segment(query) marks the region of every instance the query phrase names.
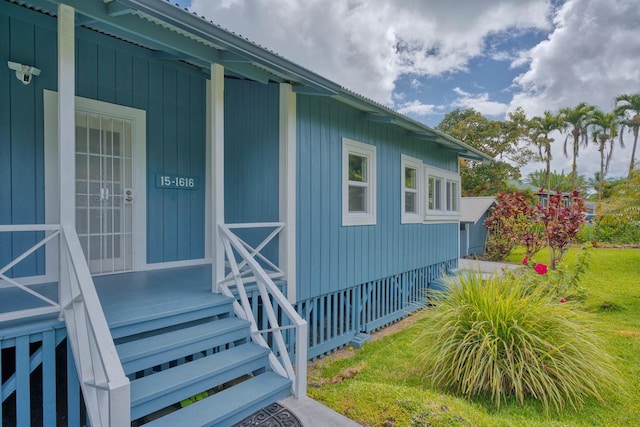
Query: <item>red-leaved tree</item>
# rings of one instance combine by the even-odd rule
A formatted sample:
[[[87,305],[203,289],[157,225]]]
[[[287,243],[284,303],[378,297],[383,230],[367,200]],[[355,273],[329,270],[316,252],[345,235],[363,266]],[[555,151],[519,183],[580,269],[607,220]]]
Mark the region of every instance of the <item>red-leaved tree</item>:
[[[558,191],[555,195],[550,195],[548,205],[545,207],[538,206],[543,227],[543,234],[550,251],[550,268],[554,270],[566,253],[570,245],[575,239],[584,221],[584,201],[579,195],[579,191],[575,190],[568,195],[564,195]]]
[[[550,251],[550,260],[549,267],[554,270],[565,254],[570,245],[574,240],[584,220],[584,202],[577,191],[567,194],[557,193],[548,197],[548,203],[544,207],[534,202],[521,193],[500,193],[497,197],[497,204],[485,223],[489,233],[486,249],[487,256],[491,259],[498,260],[504,259],[517,244],[525,247],[526,261],[546,245]]]
[[[484,223],[490,233],[487,244],[487,253],[491,259],[503,259],[516,245],[525,245],[526,257],[530,257],[539,251],[546,242],[542,234],[543,229],[541,219],[540,211],[532,201],[520,192],[509,193],[502,192],[497,195],[497,204],[491,214]]]

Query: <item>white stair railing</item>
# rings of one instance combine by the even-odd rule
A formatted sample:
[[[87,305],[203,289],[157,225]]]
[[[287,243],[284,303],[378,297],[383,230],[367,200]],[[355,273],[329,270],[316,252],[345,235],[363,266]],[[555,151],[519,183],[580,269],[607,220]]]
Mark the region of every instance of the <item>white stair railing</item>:
[[[265,270],[256,259],[256,257],[261,260],[276,271],[275,277],[282,277],[282,271],[258,252],[285,227],[283,223],[258,223],[252,224],[218,225],[225,251],[226,262],[231,272],[218,285],[221,292],[229,296],[235,296],[229,286],[235,286],[241,303],[234,303],[235,314],[250,322],[252,340],[263,347],[271,348],[262,335],[270,333],[279,358],[272,350],[269,357],[271,368],[276,372],[292,380],[294,396],[299,398],[306,395],[307,335],[307,323],[300,316],[275,284],[272,277]],[[259,330],[246,289],[245,284],[254,282],[256,284],[268,322],[269,328],[265,330]],[[276,228],[263,242],[254,249],[232,232],[230,228]],[[295,369],[291,362],[291,358],[282,331],[295,327]],[[273,305],[278,305],[282,314],[290,321],[292,325],[280,325]],[[251,275],[247,275],[249,270]]]
[[[46,307],[2,313],[0,322],[55,312],[65,321],[68,341],[71,347],[86,407],[92,426],[121,427],[130,426],[130,383],[123,370],[86,261],[77,235],[73,227],[48,224],[44,225],[0,225],[0,232],[42,232],[49,233],[31,248],[0,269],[0,280],[24,291],[45,302]],[[59,244],[59,257],[58,292],[60,301],[56,302],[36,292],[13,278],[8,277],[5,273],[39,249],[57,240]]]

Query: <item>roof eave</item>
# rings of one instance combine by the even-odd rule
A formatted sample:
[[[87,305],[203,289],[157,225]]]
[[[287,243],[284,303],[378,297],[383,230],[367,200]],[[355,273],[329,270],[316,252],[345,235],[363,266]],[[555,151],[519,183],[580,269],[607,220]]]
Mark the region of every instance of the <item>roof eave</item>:
[[[341,86],[303,67],[294,64],[280,56],[250,41],[228,31],[199,16],[182,9],[176,5],[166,1],[148,0],[115,0],[120,4],[166,22],[185,31],[195,34],[229,51],[247,58],[251,61],[282,74],[288,75],[299,83],[313,87],[323,92],[327,92],[332,95],[340,92]]]

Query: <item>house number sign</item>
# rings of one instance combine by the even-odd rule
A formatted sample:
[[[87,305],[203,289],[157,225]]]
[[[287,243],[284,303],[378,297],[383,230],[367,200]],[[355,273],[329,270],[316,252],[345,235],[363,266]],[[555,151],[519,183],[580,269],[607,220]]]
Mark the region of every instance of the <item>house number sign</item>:
[[[156,174],[156,188],[167,189],[198,190],[198,178],[190,176],[184,176],[161,174]]]

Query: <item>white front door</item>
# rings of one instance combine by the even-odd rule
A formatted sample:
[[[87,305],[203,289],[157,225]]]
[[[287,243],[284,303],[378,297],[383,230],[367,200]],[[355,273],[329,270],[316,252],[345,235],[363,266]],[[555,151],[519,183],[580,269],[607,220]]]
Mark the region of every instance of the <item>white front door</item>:
[[[134,193],[132,178],[132,146],[133,140],[131,119],[117,118],[85,111],[76,110],[76,230],[92,274],[101,274],[133,270],[133,199],[138,196]]]
[[[142,110],[80,97],[76,97],[75,198],[76,230],[92,274],[105,274],[142,269],[146,263],[146,113]],[[57,93],[45,90],[45,178],[48,183],[55,184],[58,176],[57,147]],[[59,210],[59,191],[66,191],[49,184],[45,200],[47,222],[56,223]]]

